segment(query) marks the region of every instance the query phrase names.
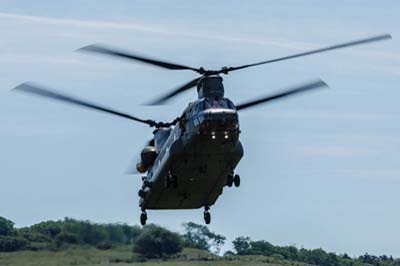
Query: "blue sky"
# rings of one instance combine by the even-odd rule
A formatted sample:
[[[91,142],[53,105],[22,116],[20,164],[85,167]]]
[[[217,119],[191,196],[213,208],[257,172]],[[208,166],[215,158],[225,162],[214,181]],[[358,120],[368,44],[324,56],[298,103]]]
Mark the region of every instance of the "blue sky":
[[[236,236],[248,236],[281,245],[294,244],[308,248],[322,247],[327,250],[358,255],[365,253],[400,255],[398,241],[400,218],[400,107],[399,103],[400,59],[400,20],[398,13],[400,1],[253,1],[249,4],[242,1],[97,1],[4,1],[0,2],[0,29],[2,36],[0,44],[0,213],[22,226],[48,219],[59,219],[66,216],[100,222],[125,222],[137,225],[139,213],[137,193],[141,178],[122,174],[152,132],[148,127],[106,115],[10,92],[19,83],[30,80],[140,116],[171,121],[196,95],[195,91],[188,92],[168,106],[147,107],[140,104],[196,76],[189,72],[172,72],[137,64],[77,53],[75,49],[94,43],[104,43],[185,64],[212,68],[249,63],[382,33],[391,33],[394,40],[249,69],[224,76],[226,93],[234,102],[244,101],[317,78],[325,79],[331,89],[244,111],[240,116],[245,155],[236,171],[243,177],[240,189],[226,189],[212,210],[213,220],[210,228],[228,237],[229,242]],[[181,223],[191,221],[202,223],[202,210],[186,211],[149,211],[149,220],[174,230],[181,230]]]

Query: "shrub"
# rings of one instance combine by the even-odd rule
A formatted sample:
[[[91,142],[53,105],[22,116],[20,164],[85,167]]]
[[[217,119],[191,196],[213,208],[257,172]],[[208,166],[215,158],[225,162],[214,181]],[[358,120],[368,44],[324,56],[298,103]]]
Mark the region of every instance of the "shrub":
[[[33,251],[36,251],[49,249],[50,244],[49,243],[39,242],[29,242],[25,248],[25,249]]]
[[[27,240],[31,242],[37,242],[44,243],[51,242],[51,239],[47,236],[39,233],[33,232],[26,232],[24,233],[20,233],[18,234]]]
[[[148,258],[160,258],[164,255],[168,255],[167,256],[178,253],[182,250],[182,240],[180,236],[176,233],[170,231],[161,227],[154,225],[149,225],[144,228],[142,233],[135,239],[133,251],[138,253]]]
[[[111,243],[108,241],[103,241],[96,245],[96,248],[102,250],[108,250],[112,248],[113,247],[112,243]]]
[[[75,244],[79,243],[79,239],[78,235],[71,233],[65,232],[61,232],[61,233],[57,235],[55,239],[57,242],[71,244]]]
[[[20,237],[6,236],[0,236],[0,252],[7,252],[16,251],[21,249],[25,247],[29,243],[25,239]]]
[[[30,230],[47,236],[51,238],[53,238],[61,232],[61,226],[60,222],[50,221],[45,221],[31,226]]]

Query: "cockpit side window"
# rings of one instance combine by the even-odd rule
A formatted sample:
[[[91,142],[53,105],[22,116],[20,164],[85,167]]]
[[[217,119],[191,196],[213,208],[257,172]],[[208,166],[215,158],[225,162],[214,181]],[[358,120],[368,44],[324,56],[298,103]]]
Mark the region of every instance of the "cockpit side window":
[[[228,100],[227,99],[228,108],[231,109],[236,109],[236,107],[233,103],[232,101]]]

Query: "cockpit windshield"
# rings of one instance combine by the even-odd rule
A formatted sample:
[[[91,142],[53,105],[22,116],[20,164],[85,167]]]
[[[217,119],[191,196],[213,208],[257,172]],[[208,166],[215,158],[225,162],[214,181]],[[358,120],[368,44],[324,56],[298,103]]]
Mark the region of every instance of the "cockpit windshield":
[[[218,108],[231,109],[235,109],[235,107],[233,103],[230,100],[226,99],[214,99],[208,98],[203,101],[203,110],[213,108]]]

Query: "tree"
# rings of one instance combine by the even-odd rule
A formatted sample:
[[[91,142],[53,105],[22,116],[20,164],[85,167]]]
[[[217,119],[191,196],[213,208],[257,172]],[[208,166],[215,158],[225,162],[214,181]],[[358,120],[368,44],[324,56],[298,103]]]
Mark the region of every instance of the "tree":
[[[32,230],[36,232],[47,236],[51,238],[53,238],[61,232],[61,222],[51,221],[45,221],[31,226],[31,230]]]
[[[5,236],[14,235],[15,233],[14,222],[12,222],[12,221],[0,216],[0,236]]]
[[[210,231],[208,227],[203,225],[196,224],[192,222],[188,222],[183,224],[185,233],[183,235],[184,243],[186,247],[191,247],[205,250],[209,251],[214,248],[215,253],[219,253],[221,246],[225,243],[226,237],[215,233]]]
[[[251,241],[250,237],[237,237],[232,243],[237,255],[246,255],[250,254],[250,241]]]
[[[165,255],[170,255],[178,253],[182,250],[182,239],[180,235],[158,226],[152,224],[144,227],[142,233],[135,239],[133,251],[138,253],[148,258],[159,258]]]
[[[251,252],[249,252],[253,255],[263,255],[270,256],[274,254],[275,254],[275,248],[272,244],[267,241],[261,240],[257,241],[252,241],[250,242]]]

